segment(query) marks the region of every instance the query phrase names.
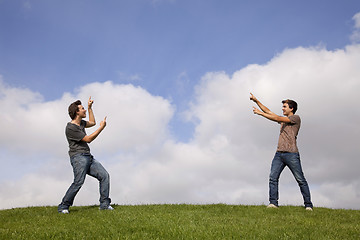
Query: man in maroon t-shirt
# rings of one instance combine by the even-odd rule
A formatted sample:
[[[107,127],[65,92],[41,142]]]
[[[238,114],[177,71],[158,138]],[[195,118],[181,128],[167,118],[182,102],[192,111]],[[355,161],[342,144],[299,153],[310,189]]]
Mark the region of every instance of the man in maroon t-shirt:
[[[286,100],[282,101],[283,105],[282,110],[284,116],[279,116],[272,112],[259,101],[251,92],[250,100],[254,101],[259,107],[262,110],[253,107],[253,113],[262,116],[272,121],[278,122],[281,126],[277,150],[272,162],[269,180],[269,208],[278,208],[278,183],[280,175],[284,168],[288,166],[299,185],[303,197],[306,210],[312,211],[313,205],[311,201],[310,191],[302,170],[299,153],[296,141],[301,122],[300,116],[294,114],[297,110],[297,103],[292,100]]]

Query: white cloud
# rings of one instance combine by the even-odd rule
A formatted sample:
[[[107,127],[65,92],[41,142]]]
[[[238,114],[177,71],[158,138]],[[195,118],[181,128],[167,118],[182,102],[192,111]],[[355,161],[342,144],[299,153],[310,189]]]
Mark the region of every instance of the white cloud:
[[[174,113],[174,108],[170,105],[169,101],[161,97],[153,96],[143,89],[132,85],[116,85],[110,82],[104,83],[95,83],[84,86],[79,90],[78,99],[88,99],[87,95],[91,95],[95,100],[94,105],[97,123],[107,116],[107,125],[106,130],[101,135],[101,140],[96,144],[98,148],[104,149],[106,151],[117,151],[121,148],[121,151],[129,151],[147,149],[161,143],[168,137],[168,132],[167,125]]]
[[[219,134],[227,137],[229,147],[225,150],[245,163],[247,158],[255,167],[247,170],[254,172],[261,169],[258,157],[267,165],[272,157],[269,151],[275,149],[279,129],[277,125],[257,116],[251,116],[251,107],[248,100],[250,90],[256,95],[271,109],[281,114],[281,99],[292,98],[298,101],[299,105],[298,113],[302,116],[303,122],[299,137],[299,145],[306,176],[311,186],[321,186],[326,183],[339,184],[351,189],[354,193],[347,201],[347,207],[356,207],[360,195],[359,180],[356,170],[360,165],[355,159],[359,153],[358,142],[359,129],[356,125],[360,119],[360,112],[350,110],[347,106],[360,100],[357,93],[360,89],[360,70],[357,65],[360,60],[360,45],[347,46],[344,50],[331,51],[321,48],[305,48],[287,49],[264,66],[256,65],[251,65],[235,73],[231,77],[223,73],[210,73],[206,75],[198,88],[198,96],[189,114],[200,122],[196,129],[195,141],[202,146],[208,146]],[[329,199],[333,200],[331,206],[343,207],[341,200]],[[282,198],[290,198],[288,194],[281,191]],[[314,204],[321,204],[315,197]],[[257,156],[253,153],[260,151]],[[313,191],[316,197],[317,190]],[[297,198],[302,200],[298,194]]]
[[[110,82],[89,84],[82,87],[74,94],[65,93],[60,100],[45,102],[39,94],[26,89],[11,88],[0,82],[0,120],[5,132],[0,137],[1,146],[0,151],[10,158],[1,158],[1,164],[7,166],[8,172],[15,171],[10,168],[22,166],[11,162],[25,162],[29,158],[34,159],[37,155],[41,163],[15,179],[6,180],[0,177],[0,208],[35,205],[57,205],[72,180],[72,171],[66,155],[67,147],[63,130],[68,119],[67,107],[73,100],[80,99],[85,103],[90,94],[94,100],[94,110],[97,122],[108,115],[108,126],[91,145],[93,154],[111,173],[111,196],[114,202],[119,204],[156,203],[202,203],[267,204],[269,167],[276,147],[280,126],[253,114],[249,94],[250,90],[274,112],[281,113],[281,99],[294,98],[299,104],[298,114],[303,118],[298,140],[304,172],[309,183],[315,206],[358,209],[360,199],[359,154],[359,131],[360,114],[355,105],[359,100],[360,83],[359,79],[360,45],[355,44],[335,51],[329,51],[320,47],[287,49],[263,65],[250,65],[236,72],[231,76],[223,72],[207,73],[196,88],[195,98],[187,112],[188,119],[197,124],[192,140],[186,143],[177,142],[169,133],[169,122],[174,116],[175,107],[162,97],[153,96],[144,89],[130,85],[118,85]],[[302,198],[296,183],[286,168],[280,180],[280,204],[302,204]],[[98,198],[97,182],[89,178],[75,200],[76,205],[95,204]]]
[[[40,95],[29,90],[9,87],[0,79],[0,123],[3,128],[0,138],[1,148],[0,146],[2,169],[5,173],[0,178],[0,182],[4,182],[0,191],[4,193],[25,181],[29,183],[28,179],[30,175],[33,182],[39,180],[38,185],[42,185],[41,180],[44,173],[49,174],[48,178],[54,178],[53,182],[62,181],[71,183],[72,174],[67,154],[67,145],[64,132],[66,123],[70,120],[67,110],[69,104],[78,99],[83,100],[83,105],[87,107],[87,100],[91,94],[94,101],[94,110],[96,119],[98,123],[107,115],[107,126],[97,140],[90,145],[95,156],[103,156],[116,161],[119,155],[136,155],[136,161],[142,154],[168,138],[167,125],[173,114],[174,110],[168,101],[160,97],[152,96],[143,89],[129,85],[115,85],[110,82],[89,84],[77,90],[75,94],[65,93],[61,99],[46,103]],[[16,195],[3,194],[0,198],[0,208],[22,205],[25,198],[18,202],[13,199],[17,196],[21,199],[21,192]],[[56,197],[59,190],[54,187],[53,189],[43,188],[44,192],[55,192],[51,196]],[[31,191],[33,183],[29,188],[17,187],[18,191],[23,191],[28,196],[27,192]],[[43,204],[43,201],[28,201],[29,205]],[[94,129],[88,129],[87,133],[92,133]],[[33,176],[36,172],[39,176]],[[12,181],[8,182],[9,177]]]
[[[43,142],[47,142],[51,145],[55,145],[61,142],[56,139],[52,138],[54,132],[59,133],[64,130],[57,127],[62,122],[63,118],[59,117],[56,113],[62,110],[60,102],[44,102],[40,94],[32,92],[28,89],[12,88],[5,85],[0,78],[0,92],[1,118],[2,132],[0,142],[3,147],[13,151],[29,152],[27,151],[36,152],[42,150],[46,151],[50,149],[42,147]],[[31,141],[35,136],[38,141]]]
[[[360,12],[358,13],[353,16],[353,20],[355,21],[355,27],[356,29],[360,29]]]
[[[350,38],[350,40],[354,43],[360,42],[360,12],[356,14],[355,14],[352,19],[353,19],[355,23],[354,28],[355,28]]]

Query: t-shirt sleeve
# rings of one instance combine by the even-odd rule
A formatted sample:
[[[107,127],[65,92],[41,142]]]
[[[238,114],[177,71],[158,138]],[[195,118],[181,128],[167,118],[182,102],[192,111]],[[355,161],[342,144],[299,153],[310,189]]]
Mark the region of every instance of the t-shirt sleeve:
[[[81,120],[80,126],[84,129],[86,126],[87,122],[85,120]]]
[[[288,117],[290,121],[291,124],[299,124],[300,122],[300,117],[297,115],[293,115],[289,117]]]
[[[73,124],[70,124],[66,130],[66,135],[69,140],[76,141],[78,142],[82,140],[86,135],[86,133],[82,131],[81,131],[80,127],[77,126]]]

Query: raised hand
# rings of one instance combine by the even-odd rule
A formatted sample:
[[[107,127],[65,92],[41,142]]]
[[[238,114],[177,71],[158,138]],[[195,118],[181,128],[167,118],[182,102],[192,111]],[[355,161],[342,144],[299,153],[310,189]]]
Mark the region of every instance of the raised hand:
[[[106,126],[106,118],[108,117],[105,117],[103,121],[100,122],[100,127],[105,128]]]
[[[257,102],[258,101],[256,97],[251,93],[250,92],[251,97],[250,95],[250,100],[251,100],[255,102]]]
[[[263,112],[258,109],[254,107],[253,108],[253,113],[256,114],[260,115],[260,114]]]
[[[91,108],[94,101],[90,98],[92,97],[90,95],[88,102],[88,109],[92,109]]]

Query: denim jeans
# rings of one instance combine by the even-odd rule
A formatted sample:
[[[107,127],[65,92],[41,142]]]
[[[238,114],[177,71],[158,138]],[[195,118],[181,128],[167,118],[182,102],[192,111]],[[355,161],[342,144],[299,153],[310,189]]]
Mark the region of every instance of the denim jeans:
[[[74,198],[82,186],[85,180],[86,174],[98,179],[99,183],[100,199],[100,209],[106,209],[110,204],[111,200],[109,197],[110,178],[108,173],[102,165],[90,154],[78,154],[70,158],[70,161],[73,168],[74,178],[73,182],[67,191],[61,202],[58,207],[58,211],[60,212],[63,210],[68,208],[73,205]]]
[[[299,153],[281,152],[276,152],[272,162],[270,174],[269,179],[269,200],[271,204],[278,206],[278,197],[279,199],[278,186],[279,178],[281,173],[286,166],[288,166],[296,180],[300,188],[304,201],[305,207],[313,207],[311,200],[310,191],[302,170]]]

